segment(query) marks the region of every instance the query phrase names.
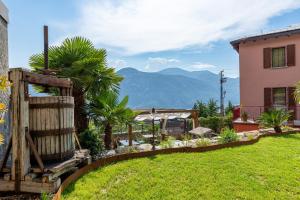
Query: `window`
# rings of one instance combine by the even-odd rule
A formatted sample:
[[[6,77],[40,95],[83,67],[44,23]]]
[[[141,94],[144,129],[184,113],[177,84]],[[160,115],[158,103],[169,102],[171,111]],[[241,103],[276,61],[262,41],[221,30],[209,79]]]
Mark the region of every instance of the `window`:
[[[273,99],[273,105],[274,107],[278,107],[281,108],[286,106],[286,88],[274,88],[272,89]]]
[[[277,68],[284,67],[286,64],[285,51],[285,47],[281,47],[279,48],[272,48],[272,66],[273,68]]]

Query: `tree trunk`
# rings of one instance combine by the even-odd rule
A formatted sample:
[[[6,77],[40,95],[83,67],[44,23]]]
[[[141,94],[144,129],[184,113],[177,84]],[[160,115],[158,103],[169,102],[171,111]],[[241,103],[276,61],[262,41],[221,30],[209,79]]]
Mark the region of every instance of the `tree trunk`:
[[[74,115],[75,129],[77,134],[79,134],[84,131],[88,128],[88,121],[87,114],[84,109],[85,102],[84,93],[82,90],[79,90],[75,88],[73,88],[73,94],[75,107],[74,110]]]
[[[111,149],[112,139],[112,128],[110,124],[108,123],[105,127],[104,134],[105,132],[104,144],[105,142],[105,147],[107,150]]]
[[[274,126],[275,133],[280,133],[278,134],[282,133],[282,130],[280,126],[276,126],[275,128]]]

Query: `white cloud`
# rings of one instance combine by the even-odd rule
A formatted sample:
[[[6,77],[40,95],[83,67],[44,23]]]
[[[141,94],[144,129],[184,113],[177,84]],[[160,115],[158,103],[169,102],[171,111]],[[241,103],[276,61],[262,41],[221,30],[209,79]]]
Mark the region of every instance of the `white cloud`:
[[[199,70],[210,69],[214,69],[218,67],[216,66],[211,64],[199,62],[197,62],[193,63],[190,67],[192,69]]]
[[[177,59],[170,58],[154,57],[149,57],[148,60],[150,63],[155,64],[162,64],[162,65],[175,63],[179,63],[180,61]]]
[[[180,64],[180,60],[172,58],[154,57],[149,57],[147,61],[147,63],[144,69],[148,71],[154,71],[159,70],[161,69],[170,67],[175,65],[176,66],[179,62]]]
[[[123,68],[127,66],[127,62],[126,61],[121,59],[116,59],[118,60],[112,60],[108,61],[108,65],[111,67],[116,68],[118,70]]]
[[[198,45],[206,45],[213,41],[230,38],[255,32],[260,31],[271,17],[286,11],[298,8],[300,5],[300,0],[287,0],[283,1],[265,0],[228,0],[224,1],[214,0],[118,0],[114,1],[108,0],[92,0],[83,2],[80,6],[80,10],[77,34],[81,34],[90,38],[96,43],[101,44],[118,49],[124,50],[124,53],[132,54],[179,49],[189,46]]]

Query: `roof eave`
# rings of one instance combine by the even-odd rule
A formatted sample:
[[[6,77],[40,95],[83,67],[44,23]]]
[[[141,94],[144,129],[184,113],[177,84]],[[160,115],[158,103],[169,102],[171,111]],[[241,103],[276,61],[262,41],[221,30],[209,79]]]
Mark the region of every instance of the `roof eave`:
[[[276,38],[285,36],[290,37],[291,35],[300,34],[300,27],[299,29],[283,31],[279,32],[272,33],[260,35],[254,36],[243,38],[236,40],[230,42],[230,43],[237,52],[239,52],[239,44],[242,42],[254,41],[261,40],[266,40],[272,38]]]

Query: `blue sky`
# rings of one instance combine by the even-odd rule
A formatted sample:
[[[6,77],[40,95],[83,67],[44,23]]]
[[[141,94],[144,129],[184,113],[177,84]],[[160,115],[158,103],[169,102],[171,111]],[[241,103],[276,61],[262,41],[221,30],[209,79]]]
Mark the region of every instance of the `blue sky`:
[[[239,37],[286,27],[291,25],[300,24],[300,1],[288,0],[284,1],[262,0],[229,0],[225,1],[209,0],[163,0],[97,0],[86,1],[82,0],[28,0],[24,1],[16,0],[3,0],[9,10],[10,21],[9,26],[9,45],[10,67],[28,67],[28,59],[32,54],[41,52],[43,48],[42,28],[45,23],[49,26],[50,44],[58,45],[64,38],[79,35],[91,39],[98,48],[107,48],[109,65],[119,69],[125,67],[133,67],[143,71],[156,71],[170,67],[178,67],[188,70],[209,70],[215,73],[224,68],[226,75],[234,77],[238,75],[238,55],[229,44],[230,41]]]

